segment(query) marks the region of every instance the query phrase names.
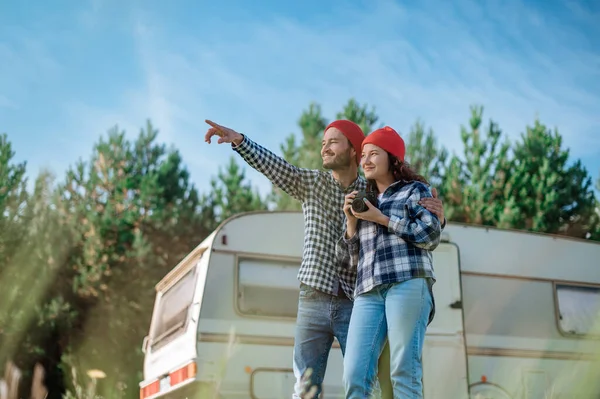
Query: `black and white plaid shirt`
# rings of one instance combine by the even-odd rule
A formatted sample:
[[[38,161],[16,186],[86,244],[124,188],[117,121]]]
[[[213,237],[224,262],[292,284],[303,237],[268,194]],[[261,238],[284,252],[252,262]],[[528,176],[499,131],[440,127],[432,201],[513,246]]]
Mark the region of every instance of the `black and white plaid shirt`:
[[[355,190],[364,190],[367,182],[360,175],[346,190],[335,180],[330,172],[301,168],[295,166],[244,136],[243,140],[238,146],[232,145],[233,149],[252,167],[262,173],[275,185],[297,200],[301,201],[304,215],[304,227],[305,231],[302,262],[299,270],[298,279],[305,284],[328,294],[337,295],[340,286],[349,298],[352,298],[356,280],[356,271],[339,262],[335,256],[336,242],[345,230],[345,220],[343,210],[344,199],[346,194]]]
[[[374,222],[359,220],[356,234],[347,240],[345,232],[338,238],[336,249],[338,259],[353,270],[357,270],[357,278],[354,297],[369,291],[379,285],[395,283],[418,277],[429,278],[432,284],[435,280],[432,252],[439,244],[441,236],[441,226],[438,217],[419,204],[419,199],[432,196],[427,186],[420,182],[407,183],[399,181],[388,187],[378,201],[378,207],[390,220],[387,227]]]

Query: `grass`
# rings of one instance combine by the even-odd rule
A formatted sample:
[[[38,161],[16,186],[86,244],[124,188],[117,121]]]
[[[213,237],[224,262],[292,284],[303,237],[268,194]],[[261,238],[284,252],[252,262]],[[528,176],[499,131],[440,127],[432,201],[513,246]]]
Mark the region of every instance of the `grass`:
[[[20,399],[18,391],[20,381],[22,373],[20,369],[11,361],[6,362],[4,379],[0,379],[0,399]],[[48,396],[48,392],[43,382],[45,373],[44,367],[37,363],[34,368],[31,390],[31,399],[44,399]]]
[[[229,339],[223,356],[219,365],[218,373],[218,377],[214,383],[202,385],[194,397],[206,399],[220,399],[221,384],[224,378],[227,370],[227,366],[235,354],[237,349],[238,341],[234,330],[230,329]],[[96,394],[97,379],[88,377],[82,381],[75,366],[71,366],[71,384],[73,388],[69,390],[63,395],[63,399],[103,399]],[[23,399],[19,394],[18,389],[21,378],[22,372],[12,361],[8,361],[5,367],[5,375],[4,379],[0,379],[0,399]],[[48,391],[43,382],[45,373],[44,368],[39,363],[35,365],[31,390],[32,394],[30,399],[45,399],[48,395]],[[303,376],[303,392],[301,397],[304,399],[314,399],[316,395],[317,386],[310,386],[310,376],[313,371],[309,369]]]
[[[202,385],[198,391],[188,397],[190,399],[200,398],[207,399],[220,399],[221,385],[227,373],[227,368],[237,351],[239,342],[234,330],[230,329],[229,338],[219,365],[214,383]],[[70,386],[74,387],[63,395],[63,399],[102,399],[96,393],[96,380],[93,375],[83,376],[78,375],[76,368],[72,365]],[[23,372],[12,362],[8,361],[5,368],[4,379],[0,380],[0,399],[25,399],[16,392]],[[40,364],[36,364],[34,368],[32,385],[31,389],[32,393],[30,399],[46,399],[49,393],[43,383],[45,370]],[[303,375],[302,382],[303,391],[301,395],[302,399],[312,399],[316,397],[317,387],[310,385],[311,370],[310,369]],[[594,371],[588,370],[584,373],[589,375],[590,380],[582,386],[573,386],[571,394],[588,392],[591,386],[585,386],[592,382]],[[546,399],[553,399],[562,396],[555,392],[557,381],[551,381],[546,391],[542,397]],[[560,376],[561,380],[568,380],[577,377],[566,372]],[[110,395],[110,399],[117,399],[121,397],[118,387]],[[478,395],[471,396],[471,399],[483,399],[489,395]],[[564,391],[564,387],[558,387],[558,391]],[[579,374],[576,369],[571,372]],[[321,397],[325,397],[322,392]],[[565,381],[561,382],[563,386]]]

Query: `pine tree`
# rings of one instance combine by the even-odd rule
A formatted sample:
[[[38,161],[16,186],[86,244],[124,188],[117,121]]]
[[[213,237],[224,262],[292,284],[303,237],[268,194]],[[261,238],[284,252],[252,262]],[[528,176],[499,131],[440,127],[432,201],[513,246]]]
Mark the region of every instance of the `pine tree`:
[[[15,152],[13,150],[7,134],[0,134],[0,272],[1,274],[3,265],[8,265],[12,257],[26,234],[26,224],[23,220],[23,212],[28,196],[26,188],[27,183],[26,172],[26,162],[16,163],[14,161]]]
[[[31,193],[27,193],[26,162],[14,163],[15,154],[7,135],[3,133],[0,137],[0,340],[0,363],[4,364],[9,358],[24,370],[31,370],[35,362],[41,361],[49,370],[49,378],[61,377],[56,374],[57,364],[49,345],[56,346],[56,335],[70,328],[73,315],[68,303],[51,289],[59,279],[69,245],[68,235],[58,221],[58,214],[53,204],[53,177],[47,172],[42,172],[36,180]],[[24,372],[22,381],[25,386],[29,386],[30,372]]]
[[[217,217],[215,226],[221,222],[234,215],[243,212],[258,210],[266,210],[267,206],[265,201],[261,197],[258,190],[252,188],[251,184],[246,179],[245,172],[237,163],[233,157],[231,157],[228,164],[224,170],[219,169],[217,178],[211,179],[210,203],[213,205]]]
[[[3,364],[14,353],[13,349],[18,345],[20,326],[27,323],[28,313],[19,307],[19,301],[25,297],[24,289],[26,282],[21,276],[20,255],[26,252],[27,236],[27,216],[25,212],[28,199],[26,188],[26,162],[15,163],[14,158],[16,154],[13,150],[7,134],[0,134],[0,141],[0,343],[0,360]]]
[[[69,281],[65,277],[65,262],[72,248],[73,236],[71,230],[62,223],[56,204],[56,193],[54,189],[54,177],[49,171],[42,171],[35,181],[34,188],[28,199],[24,212],[28,233],[14,259],[12,264],[17,270],[7,282],[17,295],[2,304],[13,310],[9,325],[13,336],[3,341],[1,352],[16,361],[25,370],[31,370],[36,362],[40,362],[47,370],[47,375],[54,389],[61,390],[63,377],[60,371],[60,350],[56,353],[63,341],[60,337],[67,337],[77,317],[77,313],[73,306],[73,295]],[[26,371],[23,382],[25,387],[29,388],[32,375]]]
[[[471,109],[470,131],[461,126],[461,136],[464,146],[463,159],[455,155],[451,158],[443,180],[441,195],[444,200],[445,211],[449,220],[478,224],[491,225],[496,224],[498,210],[496,201],[502,201],[502,194],[505,181],[503,174],[509,164],[508,153],[510,146],[508,141],[500,142],[501,136],[501,131],[496,123],[490,121],[486,135],[481,134],[483,107],[474,105]]]
[[[178,152],[157,142],[158,131],[149,122],[134,141],[128,140],[124,132],[113,129],[95,145],[91,160],[80,161],[68,171],[66,182],[60,186],[62,211],[65,223],[74,230],[73,248],[67,261],[68,274],[64,279],[70,282],[76,298],[73,305],[78,317],[65,343],[63,360],[76,359],[78,369],[99,368],[110,372],[103,386],[113,390],[120,386],[127,386],[128,394],[133,396],[141,376],[142,355],[140,345],[148,330],[155,295],[154,286],[166,273],[208,234],[199,213],[201,203],[197,191],[189,181],[189,175]],[[118,394],[114,390],[102,393],[108,398]]]
[[[304,168],[315,169],[322,169],[322,164],[320,154],[321,143],[323,131],[327,124],[327,120],[323,117],[322,113],[321,106],[313,102],[309,105],[308,109],[303,111],[298,121],[298,125],[301,130],[301,141],[297,144],[294,134],[290,134],[280,148],[283,158],[293,165]],[[279,188],[273,185],[272,190],[268,198],[269,202],[273,203],[276,209],[281,210],[301,210],[301,203],[284,192]]]
[[[584,238],[589,230],[589,224],[594,212],[595,199],[590,176],[579,160],[569,166],[569,150],[562,148],[562,137],[557,130],[552,132],[536,119],[533,127],[527,127],[526,132],[521,135],[521,140],[514,145],[514,161],[509,182],[510,186],[509,199],[514,209],[511,227],[521,229],[551,233],[560,233]]]
[[[444,172],[444,168],[448,155],[447,150],[442,146],[438,146],[436,137],[431,127],[426,133],[424,123],[418,120],[411,128],[407,138],[405,138],[406,152],[406,160],[417,173],[423,175],[433,187],[441,184]]]
[[[272,187],[272,191],[267,198],[268,202],[273,204],[277,210],[301,210],[301,203],[297,200],[293,198],[279,188],[274,185]],[[286,138],[285,143],[280,147],[283,158],[292,164],[301,167],[301,163],[300,156],[302,152],[299,148],[299,146],[296,142],[296,137],[292,134]]]

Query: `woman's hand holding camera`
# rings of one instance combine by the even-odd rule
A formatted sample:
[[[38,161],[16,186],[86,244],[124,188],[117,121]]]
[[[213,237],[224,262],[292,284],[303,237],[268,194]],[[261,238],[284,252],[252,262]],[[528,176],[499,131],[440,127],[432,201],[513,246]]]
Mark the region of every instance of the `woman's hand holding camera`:
[[[346,195],[343,209],[347,219],[347,233],[348,237],[352,237],[356,231],[358,219],[374,222],[382,225],[387,226],[389,222],[389,218],[382,213],[379,209],[366,199],[363,200],[368,209],[363,212],[355,212],[352,208],[352,203],[358,192],[354,191]]]
[[[357,225],[358,221],[352,210],[352,203],[358,191],[353,191],[345,196],[345,199],[343,209],[347,219],[346,238],[350,238],[356,233]]]

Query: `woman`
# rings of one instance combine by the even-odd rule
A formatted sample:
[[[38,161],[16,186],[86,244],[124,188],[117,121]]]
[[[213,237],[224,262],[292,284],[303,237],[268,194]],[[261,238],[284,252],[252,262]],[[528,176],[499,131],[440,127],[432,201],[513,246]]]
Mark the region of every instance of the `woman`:
[[[439,245],[441,230],[439,219],[419,204],[421,198],[432,197],[426,179],[412,171],[404,161],[405,147],[403,140],[392,128],[386,126],[368,135],[363,142],[361,165],[368,182],[368,188],[377,194],[378,204],[372,204],[365,200],[368,210],[359,213],[353,210],[351,205],[358,192],[347,194],[344,206],[347,222],[345,234],[337,244],[337,251],[343,262],[357,269],[357,280],[344,360],[344,381],[347,398],[366,398],[373,394],[377,371],[377,362],[387,338],[390,346],[390,376],[395,398],[422,398],[422,349],[426,328],[433,318],[434,304],[431,286],[435,281],[431,252]]]

